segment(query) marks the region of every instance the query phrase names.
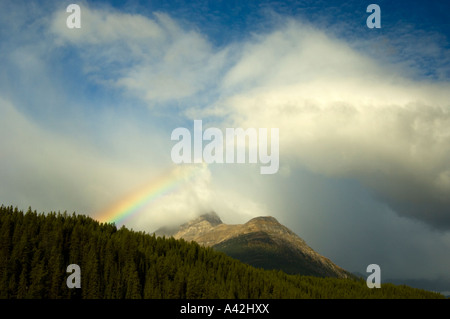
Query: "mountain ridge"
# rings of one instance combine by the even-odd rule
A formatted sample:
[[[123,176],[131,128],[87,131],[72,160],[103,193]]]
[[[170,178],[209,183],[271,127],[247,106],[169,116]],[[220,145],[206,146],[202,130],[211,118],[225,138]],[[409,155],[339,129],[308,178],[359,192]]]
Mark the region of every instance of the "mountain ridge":
[[[329,259],[316,252],[300,237],[287,227],[279,223],[277,219],[271,216],[261,216],[253,218],[243,224],[225,224],[214,211],[200,216],[180,226],[176,232],[171,234],[175,239],[183,239],[187,241],[194,241],[201,245],[214,248],[253,266],[268,269],[279,269],[291,274],[299,274],[326,277],[348,278],[353,277],[351,273],[336,265]],[[163,233],[161,229],[154,233]]]

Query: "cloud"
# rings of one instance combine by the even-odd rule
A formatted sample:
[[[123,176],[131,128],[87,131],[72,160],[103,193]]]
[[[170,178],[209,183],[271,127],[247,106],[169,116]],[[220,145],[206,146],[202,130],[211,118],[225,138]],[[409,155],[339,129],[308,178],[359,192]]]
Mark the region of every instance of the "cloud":
[[[0,142],[2,170],[0,189],[2,204],[12,204],[24,208],[31,206],[35,209],[42,211],[55,210],[66,210],[89,214],[100,208],[130,186],[141,181],[143,177],[150,177],[152,172],[148,170],[143,174],[141,167],[134,167],[118,162],[95,149],[94,145],[83,143],[69,136],[58,136],[40,126],[19,112],[15,106],[10,101],[0,98],[0,132],[3,137]],[[153,175],[158,168],[154,167]]]
[[[0,132],[3,137],[0,142],[0,161],[1,165],[0,202],[6,205],[11,204],[25,210],[29,205],[39,211],[66,211],[94,216],[96,212],[103,209],[138,185],[159,175],[159,171],[167,167],[170,159],[170,147],[165,140],[166,133],[158,130],[159,128],[139,119],[139,114],[129,114],[120,100],[116,101],[115,108],[105,110],[98,103],[98,99],[89,100],[89,96],[78,100],[76,96],[67,96],[67,91],[58,86],[45,61],[41,59],[42,54],[38,45],[34,51],[21,55],[14,54],[14,58],[22,61],[21,56],[26,57],[27,64],[22,63],[23,68],[15,68],[15,64],[6,64],[4,69],[7,74],[16,69],[14,80],[0,77],[6,88],[11,85],[12,90],[0,92]],[[36,83],[34,88],[29,86],[32,79],[46,79]],[[12,87],[11,82],[20,84]]]
[[[387,203],[400,214],[419,219],[441,229],[449,229],[450,223],[450,83],[412,80],[403,76],[404,71],[398,66],[382,64],[352,49],[342,41],[331,38],[322,32],[297,22],[290,22],[284,28],[258,38],[244,49],[241,58],[224,78],[223,85],[224,90],[232,93],[220,103],[230,109],[235,125],[242,127],[280,127],[280,161],[294,165],[305,166],[313,171],[330,177],[351,178],[357,180],[373,192],[373,196]]]
[[[119,226],[123,223],[132,228],[152,232],[163,226],[178,226],[183,223],[191,220],[204,213],[217,212],[225,223],[244,223],[253,217],[268,215],[267,208],[259,202],[252,200],[253,196],[248,196],[249,192],[246,185],[237,186],[232,190],[223,188],[223,183],[226,178],[220,178],[217,184],[217,174],[215,179],[212,178],[213,173],[208,165],[204,163],[203,165],[175,165],[170,172],[159,177],[176,176],[178,177],[170,182],[169,191],[165,192],[160,196],[153,196],[163,190],[152,188],[152,192],[146,195],[149,200],[139,209],[129,211],[128,217],[121,221]],[[127,193],[116,200],[121,203],[122,198],[127,198]],[[234,169],[241,172],[246,169],[242,167]],[[130,203],[126,210],[135,205]],[[245,189],[245,194],[241,193]],[[137,187],[136,191],[141,190]]]
[[[68,14],[61,11],[56,11],[51,22],[50,33],[56,36],[55,45],[61,46],[70,45],[78,48],[83,59],[85,72],[91,75],[95,74],[98,81],[113,88],[122,89],[132,96],[136,96],[147,102],[149,106],[162,105],[166,102],[184,100],[195,97],[201,93],[207,95],[211,85],[210,79],[218,76],[226,60],[227,52],[214,49],[206,38],[200,33],[180,25],[166,13],[154,12],[152,19],[138,14],[130,14],[118,12],[112,9],[96,9],[84,4],[81,8],[83,25],[80,29],[69,29],[65,27],[65,20]],[[198,103],[206,99],[202,98],[191,103]]]
[[[372,192],[374,198],[387,203],[398,213],[421,220],[440,229],[448,229],[450,225],[450,149],[449,83],[444,81],[414,80],[409,77],[413,72],[403,64],[389,64],[362,53],[361,49],[368,42],[354,39],[349,43],[308,24],[289,19],[270,32],[258,33],[218,49],[213,46],[206,36],[186,23],[182,25],[167,14],[155,12],[149,17],[137,14],[122,13],[107,7],[97,7],[82,4],[82,29],[69,29],[64,25],[68,14],[63,10],[57,10],[48,20],[47,40],[52,44],[50,52],[59,52],[59,48],[72,49],[80,56],[82,74],[92,83],[98,83],[111,91],[120,90],[125,97],[137,98],[149,106],[169,107],[165,114],[176,114],[182,117],[170,119],[163,127],[169,131],[181,122],[198,117],[215,118],[210,124],[225,127],[280,127],[280,150],[281,170],[287,172],[296,167],[305,167],[316,173],[335,178],[355,179]],[[439,47],[430,45],[424,56],[440,57]],[[406,53],[408,60],[418,52],[418,48],[410,46]],[[160,149],[168,149],[170,145],[163,146],[166,131],[157,133],[161,135]],[[124,139],[107,129],[102,134],[111,134],[125,145]],[[143,144],[143,134],[136,131],[132,134]],[[44,74],[50,70],[45,67],[30,73]],[[20,59],[20,54],[14,54],[14,59]],[[44,48],[37,46],[41,55]],[[25,57],[37,59],[27,53]]]
[[[65,21],[68,14],[62,8],[47,17],[35,17],[47,30],[27,29],[26,35],[22,35],[19,27],[15,28],[16,36],[11,35],[7,42],[13,45],[3,52],[4,73],[0,79],[4,85],[0,93],[1,134],[7,137],[1,141],[2,182],[0,186],[0,199],[3,204],[12,204],[24,209],[30,206],[40,211],[61,210],[75,211],[93,216],[140,185],[158,177],[161,171],[173,166],[170,157],[172,122],[180,121],[166,112],[144,112],[136,102],[136,97],[151,105],[161,105],[173,99],[188,99],[194,95],[201,101],[199,94],[218,70],[225,53],[217,53],[200,33],[183,29],[170,17],[161,13],[154,13],[154,20],[138,15],[120,13],[110,8],[92,9],[88,6],[82,6],[82,27],[79,31],[66,28]],[[149,230],[174,220],[181,221],[203,212],[217,209],[239,215],[224,198],[239,200],[238,208],[245,214],[259,205],[236,194],[220,195],[210,190],[211,184],[208,170],[193,182],[149,205],[146,210],[127,222],[132,227]],[[95,89],[98,83],[114,98],[102,98]],[[45,41],[37,41],[40,31]],[[21,11],[16,7],[10,14]],[[86,84],[75,83],[78,78]],[[77,61],[74,66],[66,61]],[[170,80],[161,82],[161,76]],[[30,96],[22,93],[24,87]],[[124,93],[125,99],[115,92]],[[38,14],[49,13],[42,9]]]
[[[220,125],[232,124],[236,127],[280,127],[280,143],[286,166],[304,166],[313,171],[330,177],[353,178],[372,191],[375,198],[387,203],[398,213],[421,220],[441,229],[450,228],[450,146],[449,83],[410,79],[411,70],[402,65],[380,62],[356,49],[355,39],[351,45],[305,23],[291,20],[272,32],[255,35],[252,39],[217,50],[200,32],[181,27],[174,19],[164,13],[154,13],[152,18],[83,6],[83,30],[78,33],[60,26],[65,20],[67,13],[59,12],[52,19],[51,30],[56,36],[56,44],[68,43],[79,48],[88,74],[98,73],[99,68],[109,69],[117,64],[113,71],[100,72],[98,76],[107,86],[124,89],[125,93],[140,98],[150,106],[165,106],[177,100],[185,115],[192,117],[201,115],[222,118]],[[437,46],[430,46],[425,55],[439,56]],[[409,46],[407,53],[408,60],[417,49]]]

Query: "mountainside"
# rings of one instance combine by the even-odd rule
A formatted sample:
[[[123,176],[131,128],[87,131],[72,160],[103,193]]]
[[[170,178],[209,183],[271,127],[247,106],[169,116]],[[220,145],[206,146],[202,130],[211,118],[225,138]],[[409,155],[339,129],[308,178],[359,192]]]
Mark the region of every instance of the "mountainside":
[[[180,226],[178,231],[164,234],[171,235],[177,239],[182,238],[187,241],[195,241],[201,245],[211,247],[230,256],[253,266],[268,269],[278,269],[290,274],[310,275],[314,276],[344,278],[352,277],[352,275],[315,251],[302,239],[289,229],[281,224],[273,217],[256,217],[244,224],[230,225],[223,223],[218,215],[214,213],[208,213]],[[155,233],[160,234],[164,233],[164,229],[160,229]]]

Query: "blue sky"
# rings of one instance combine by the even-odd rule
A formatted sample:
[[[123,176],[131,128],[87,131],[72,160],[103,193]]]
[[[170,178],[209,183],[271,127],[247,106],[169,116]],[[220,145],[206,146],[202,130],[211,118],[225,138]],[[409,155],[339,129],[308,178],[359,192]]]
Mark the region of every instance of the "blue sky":
[[[374,263],[381,265],[382,277],[439,291],[450,291],[450,82],[450,25],[447,18],[450,5],[440,1],[378,1],[381,11],[381,29],[368,29],[366,23],[368,1],[130,1],[126,2],[80,1],[82,29],[67,29],[65,8],[72,2],[48,1],[2,1],[0,5],[0,155],[0,203],[26,209],[29,205],[40,211],[74,211],[92,216],[140,185],[157,177],[160,172],[175,167],[169,156],[173,145],[169,135],[177,126],[192,129],[193,119],[202,119],[205,127],[280,128],[280,170],[276,175],[259,175],[259,164],[208,165],[196,179],[148,206],[125,224],[135,229],[150,231],[173,221],[181,222],[206,211],[215,210],[226,223],[240,223],[258,215],[272,215],[302,237],[316,250],[347,270],[364,273],[367,265]]]

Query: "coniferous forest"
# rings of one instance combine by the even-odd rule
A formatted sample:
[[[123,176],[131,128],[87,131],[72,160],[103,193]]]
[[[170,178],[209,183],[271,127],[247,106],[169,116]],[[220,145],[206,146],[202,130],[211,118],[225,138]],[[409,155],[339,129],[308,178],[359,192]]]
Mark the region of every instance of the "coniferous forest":
[[[38,213],[30,209],[25,213],[16,208],[0,206],[0,298],[13,299],[33,298],[56,299],[92,299],[183,298],[193,299],[204,298],[237,298],[242,299],[277,298],[445,298],[440,294],[404,286],[382,283],[382,289],[369,289],[364,280],[325,278],[289,275],[279,271],[257,269],[240,262],[210,248],[202,247],[193,242],[158,237],[142,232],[133,231],[123,227],[119,229],[113,224],[100,223],[89,217],[82,215],[62,213]],[[81,288],[68,288],[66,281],[69,274],[66,267],[71,264],[78,264],[81,270]]]

